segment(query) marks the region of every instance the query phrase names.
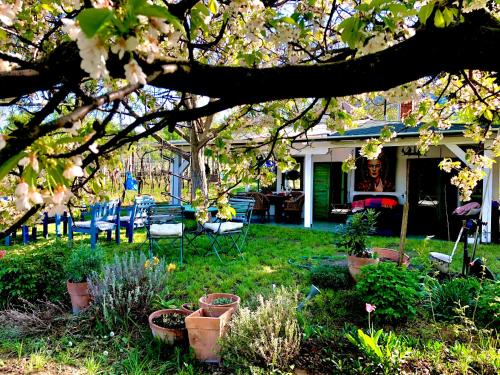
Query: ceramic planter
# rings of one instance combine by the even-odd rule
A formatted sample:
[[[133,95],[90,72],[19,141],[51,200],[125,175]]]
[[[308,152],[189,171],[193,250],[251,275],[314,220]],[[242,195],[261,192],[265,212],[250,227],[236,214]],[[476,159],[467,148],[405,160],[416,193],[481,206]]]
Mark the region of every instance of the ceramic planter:
[[[195,353],[196,359],[203,362],[216,363],[220,363],[220,346],[217,340],[223,336],[233,313],[234,309],[230,307],[224,307],[215,306],[208,308],[202,308],[189,315],[185,320],[189,338],[189,343]]]
[[[372,248],[373,252],[377,254],[378,257],[382,262],[387,260],[388,261],[396,262],[397,263],[399,259],[399,252],[395,250],[384,248]],[[404,254],[403,259],[403,265],[408,266],[410,263],[410,259],[408,255]]]
[[[180,309],[165,309],[156,311],[150,314],[148,319],[149,323],[153,336],[168,344],[172,345],[177,344],[181,344],[187,341],[187,331],[185,327],[181,328],[165,328],[158,325],[153,322],[153,318],[154,319],[163,315],[172,314],[181,314],[187,317],[191,313]]]
[[[361,267],[366,266],[364,265],[376,264],[379,262],[379,258],[365,258],[353,256],[348,256],[348,264],[349,272],[355,281],[357,282]]]
[[[209,308],[213,306],[229,308],[234,308],[235,311],[237,311],[240,303],[240,299],[237,295],[225,293],[214,293],[203,296],[199,299],[199,304],[200,308]],[[228,298],[234,301],[228,304],[217,305],[213,305],[213,301],[220,298]]]
[[[91,297],[88,288],[88,282],[73,283],[69,281],[67,283],[67,289],[71,299],[72,307],[73,314],[78,314],[82,310],[88,307],[90,304]]]
[[[189,314],[193,313],[194,312],[198,309],[194,303],[183,303],[181,309]]]

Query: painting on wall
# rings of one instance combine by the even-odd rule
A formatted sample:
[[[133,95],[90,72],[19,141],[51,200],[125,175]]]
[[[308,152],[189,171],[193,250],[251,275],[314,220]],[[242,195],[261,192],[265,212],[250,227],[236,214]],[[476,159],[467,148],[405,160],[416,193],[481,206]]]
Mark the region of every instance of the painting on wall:
[[[355,191],[370,192],[395,192],[395,184],[397,152],[397,147],[385,147],[377,159],[373,160],[369,160],[360,156],[358,148],[356,151],[357,160],[356,158],[355,182]]]

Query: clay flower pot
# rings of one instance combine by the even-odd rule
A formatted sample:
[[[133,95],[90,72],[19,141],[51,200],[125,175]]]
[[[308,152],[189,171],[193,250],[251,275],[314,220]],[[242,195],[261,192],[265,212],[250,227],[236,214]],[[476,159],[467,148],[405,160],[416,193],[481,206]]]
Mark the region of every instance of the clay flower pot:
[[[399,259],[399,252],[395,250],[384,248],[372,248],[373,252],[377,254],[380,261],[392,261],[397,263]],[[403,265],[408,266],[410,263],[410,259],[408,255],[404,254],[403,259]]]
[[[185,320],[189,338],[189,345],[193,348],[197,360],[204,362],[215,363],[219,363],[221,359],[220,354],[220,346],[217,340],[223,336],[233,313],[234,309],[230,307],[213,306],[208,308],[202,308],[189,315]]]
[[[184,303],[183,305],[182,303],[181,309],[189,314],[193,313],[194,312],[198,309],[194,303]]]
[[[199,299],[199,304],[200,308],[210,308],[214,306],[221,307],[232,308],[236,311],[238,310],[240,302],[240,297],[236,295],[232,294],[224,293],[214,293],[203,296]],[[228,304],[221,304],[213,305],[213,301],[220,298],[225,298],[233,300]]]
[[[348,256],[348,264],[349,272],[355,281],[357,281],[360,271],[361,267],[365,266],[366,265],[376,264],[380,261],[379,260],[378,258],[367,258],[352,256]]]
[[[88,288],[88,283],[86,282],[75,283],[68,281],[67,284],[67,289],[71,299],[72,307],[73,314],[78,314],[82,310],[88,307],[90,304],[91,297]]]
[[[154,319],[163,315],[172,314],[179,314],[183,315],[187,317],[191,313],[180,309],[165,309],[156,311],[150,314],[148,320],[153,336],[171,345],[177,344],[181,344],[187,340],[187,331],[185,327],[179,328],[166,328],[158,325],[154,323]]]

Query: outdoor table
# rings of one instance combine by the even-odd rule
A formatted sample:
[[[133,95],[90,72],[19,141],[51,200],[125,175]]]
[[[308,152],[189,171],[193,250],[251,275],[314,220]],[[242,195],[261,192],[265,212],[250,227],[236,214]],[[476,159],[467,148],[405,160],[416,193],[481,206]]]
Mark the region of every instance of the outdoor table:
[[[281,194],[277,193],[279,194],[265,194],[268,199],[270,204],[275,206],[275,222],[282,222],[283,220],[284,208],[284,202],[290,198],[290,196],[285,194]]]

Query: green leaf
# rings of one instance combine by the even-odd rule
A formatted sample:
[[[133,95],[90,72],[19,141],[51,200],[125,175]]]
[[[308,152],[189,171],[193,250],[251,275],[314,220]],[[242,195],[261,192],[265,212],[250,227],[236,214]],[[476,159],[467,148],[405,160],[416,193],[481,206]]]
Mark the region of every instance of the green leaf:
[[[136,11],[136,15],[143,15],[149,17],[154,17],[164,19],[178,30],[184,33],[185,31],[183,26],[179,19],[173,15],[164,7],[156,5],[150,5],[146,3],[139,7]]]
[[[446,26],[447,26],[452,23],[452,22],[454,18],[453,12],[448,8],[445,8],[443,12],[443,16],[445,21]]]
[[[486,109],[483,114],[486,119],[490,121],[494,120],[493,119],[493,113],[488,109]]]
[[[282,22],[294,25],[296,24],[296,22],[293,18],[289,17],[283,17],[278,20],[281,22]]]
[[[445,27],[445,20],[442,12],[438,9],[435,14],[434,19],[434,25],[439,28],[441,28]]]
[[[89,9],[85,9],[77,16],[77,20],[79,21],[81,29],[88,38],[92,38],[107,22],[113,14],[111,10],[102,8],[93,8]]]
[[[5,162],[1,165],[0,166],[0,180],[1,180],[16,166],[20,159],[28,155],[24,152],[22,152],[12,157]]]
[[[209,10],[210,10],[212,14],[216,14],[216,13],[218,9],[218,4],[216,0],[209,0],[209,5],[208,3]]]
[[[430,3],[421,7],[418,13],[418,17],[421,24],[426,24],[427,20],[432,13],[432,12],[434,8],[434,4],[432,3]]]

